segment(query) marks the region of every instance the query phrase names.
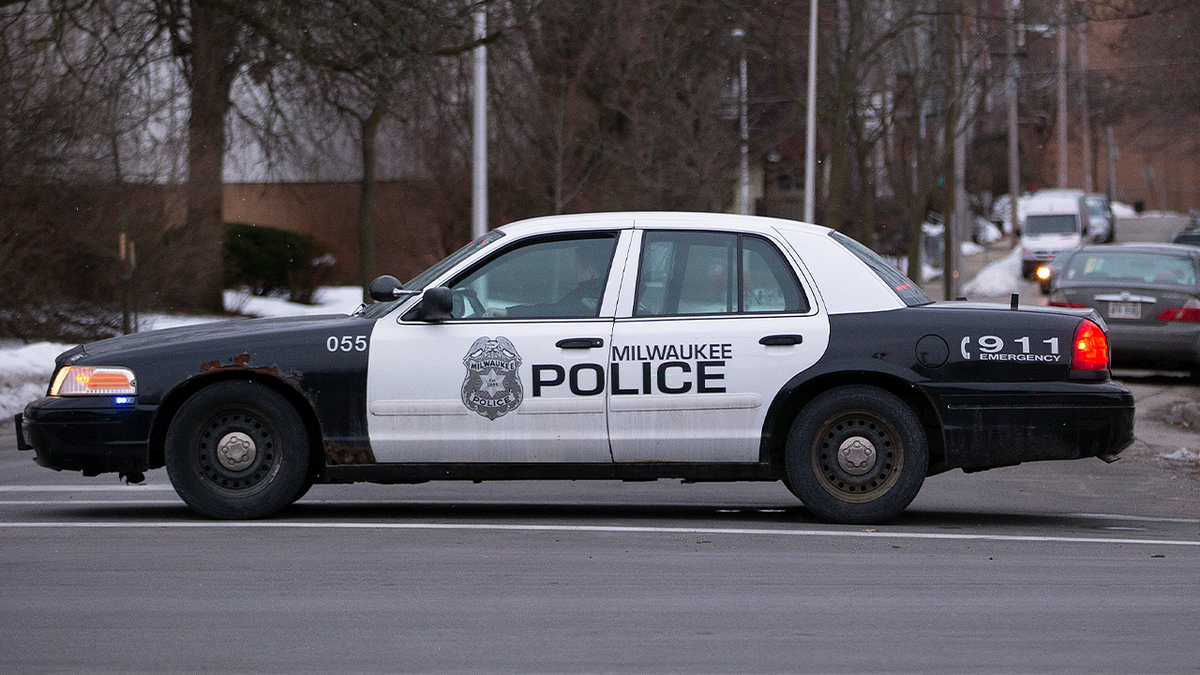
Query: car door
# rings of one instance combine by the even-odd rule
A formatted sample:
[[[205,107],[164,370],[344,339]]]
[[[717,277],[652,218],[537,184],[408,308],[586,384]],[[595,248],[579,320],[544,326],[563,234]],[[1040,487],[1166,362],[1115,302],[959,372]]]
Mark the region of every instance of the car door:
[[[609,426],[613,457],[616,462],[758,462],[764,417],[774,396],[792,376],[812,366],[826,350],[829,332],[828,319],[796,266],[769,236],[727,231],[659,229],[640,232],[627,274],[610,349]]]
[[[523,238],[448,280],[455,300],[452,318],[436,323],[417,321],[406,307],[379,321],[372,336],[368,382],[368,426],[377,462],[612,462],[608,444],[604,390],[608,379],[605,355],[611,336],[613,313],[630,234],[615,230]]]

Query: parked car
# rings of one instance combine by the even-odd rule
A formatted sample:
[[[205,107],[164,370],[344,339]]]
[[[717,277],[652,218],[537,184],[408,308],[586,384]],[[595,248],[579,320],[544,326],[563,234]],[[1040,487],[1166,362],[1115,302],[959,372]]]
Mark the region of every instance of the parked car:
[[[1200,377],[1200,248],[1176,244],[1117,244],[1086,246],[1065,254],[1048,299],[1051,306],[1094,309],[1107,323],[1114,367],[1186,370],[1196,379]]]
[[[1111,243],[1115,237],[1115,218],[1107,195],[1100,193],[1087,194],[1085,199],[1088,215],[1087,237],[1098,243]]]
[[[1104,322],[1094,311],[936,302],[867,247],[829,228],[769,218],[660,212],[585,214],[528,220],[489,232],[404,285],[385,275],[370,285],[374,303],[350,315],[235,321],[132,335],[76,347],[59,355],[47,396],[29,404],[16,420],[18,448],[35,450],[39,465],[92,475],[113,471],[134,480],[162,465],[187,505],[210,518],[268,517],[301,497],[314,482],[418,483],[432,480],[579,479],[725,481],[783,481],[816,516],[835,522],[878,522],[896,516],[912,501],[926,476],[956,468],[973,471],[1038,460],[1096,457],[1110,461],[1133,441],[1133,397],[1110,377]]]
[[[1185,228],[1175,235],[1173,239],[1173,243],[1200,246],[1200,211],[1193,209],[1189,209],[1189,221]]]

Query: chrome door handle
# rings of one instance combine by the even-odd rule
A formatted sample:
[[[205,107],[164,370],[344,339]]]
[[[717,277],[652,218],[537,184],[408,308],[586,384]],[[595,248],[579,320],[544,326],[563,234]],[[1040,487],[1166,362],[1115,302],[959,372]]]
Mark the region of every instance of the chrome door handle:
[[[555,346],[562,349],[587,349],[603,347],[604,341],[600,338],[567,338],[558,341]]]
[[[802,335],[786,334],[784,335],[771,335],[763,337],[759,341],[760,344],[768,346],[775,346],[794,345],[802,343]]]

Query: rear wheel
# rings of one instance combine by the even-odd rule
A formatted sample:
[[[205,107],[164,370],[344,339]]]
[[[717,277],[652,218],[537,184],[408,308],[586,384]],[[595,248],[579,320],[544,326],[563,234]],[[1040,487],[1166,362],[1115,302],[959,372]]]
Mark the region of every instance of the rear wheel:
[[[923,428],[915,413],[899,398],[877,387],[854,385],[836,388],[818,396],[799,413],[789,434],[786,451],[786,465],[789,487],[814,514],[827,521],[842,523],[876,523],[892,519],[905,509],[920,489],[928,468],[928,448]]]
[[[309,462],[308,441],[301,418],[293,406],[278,393],[265,385],[246,381],[226,381],[203,388],[184,403],[168,429],[164,457],[171,482],[183,500],[193,509],[206,516],[224,519],[247,519],[268,516],[281,510],[301,495],[306,486]]]

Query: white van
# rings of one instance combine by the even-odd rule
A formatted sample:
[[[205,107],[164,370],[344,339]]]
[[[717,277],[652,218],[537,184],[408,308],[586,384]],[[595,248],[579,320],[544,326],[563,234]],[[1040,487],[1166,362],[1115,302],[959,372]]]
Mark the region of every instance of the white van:
[[[1031,277],[1036,269],[1052,260],[1058,252],[1074,248],[1090,242],[1093,237],[1088,234],[1089,217],[1084,192],[1080,190],[1047,190],[1036,193],[1025,202],[1025,215],[1021,235],[1022,274],[1027,278]]]

